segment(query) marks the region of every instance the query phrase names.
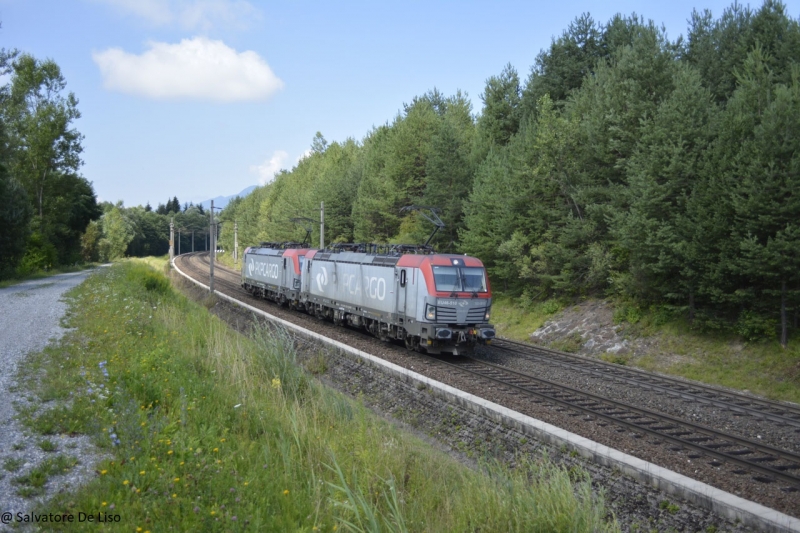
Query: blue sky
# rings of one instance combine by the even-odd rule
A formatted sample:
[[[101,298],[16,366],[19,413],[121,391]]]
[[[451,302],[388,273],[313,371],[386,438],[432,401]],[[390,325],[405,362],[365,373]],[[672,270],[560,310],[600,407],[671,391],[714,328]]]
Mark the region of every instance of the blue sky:
[[[448,96],[459,89],[468,93],[478,113],[484,82],[510,62],[525,80],[538,53],[576,17],[586,11],[603,23],[617,13],[636,13],[665,26],[671,39],[685,33],[692,9],[710,9],[717,18],[731,1],[701,0],[656,3],[633,0],[612,3],[568,0],[557,2],[340,2],[213,0],[0,0],[0,47],[13,48],[58,62],[83,115],[75,125],[85,135],[82,174],[92,182],[100,199],[132,205],[157,204],[177,195],[181,202],[234,194],[249,186],[267,182],[279,168],[293,168],[319,130],[330,141],[361,140],[372,127],[391,121],[405,103],[435,87]],[[800,16],[800,0],[786,1],[790,17]]]

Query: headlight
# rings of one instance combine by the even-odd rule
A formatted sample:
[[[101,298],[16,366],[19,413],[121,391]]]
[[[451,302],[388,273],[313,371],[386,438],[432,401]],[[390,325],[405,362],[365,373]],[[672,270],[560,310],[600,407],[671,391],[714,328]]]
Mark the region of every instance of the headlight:
[[[488,321],[490,320],[490,308],[487,308],[485,314],[485,320]]]
[[[426,319],[433,321],[437,320],[436,319],[436,307],[428,304],[426,307],[426,311],[425,315]]]

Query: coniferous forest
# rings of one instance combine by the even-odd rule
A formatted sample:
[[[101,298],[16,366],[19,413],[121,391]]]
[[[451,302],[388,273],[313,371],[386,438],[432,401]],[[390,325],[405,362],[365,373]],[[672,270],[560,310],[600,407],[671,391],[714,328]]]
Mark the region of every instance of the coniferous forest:
[[[328,142],[320,132],[313,140],[311,153],[292,168],[223,211],[221,246],[233,248],[233,222],[237,220],[241,245],[302,238],[304,229],[290,221],[297,216],[318,220],[320,202],[325,201],[325,242],[424,242],[432,228],[418,215],[399,212],[403,206],[414,204],[440,207],[446,228],[434,238],[438,250],[476,255],[486,263],[495,290],[505,290],[529,300],[613,295],[686,317],[696,328],[733,330],[747,339],[779,337],[784,346],[790,333],[797,330],[800,300],[800,25],[779,1],[768,0],[757,10],[734,4],[717,18],[703,11],[692,12],[685,37],[670,41],[662,28],[640,16],[618,16],[602,23],[583,13],[537,57],[526,79],[510,64],[488,79],[480,97],[484,107],[476,113],[465,94],[444,95],[435,89],[410,100],[392,121],[373,129],[360,141]],[[320,227],[313,224],[316,244]]]

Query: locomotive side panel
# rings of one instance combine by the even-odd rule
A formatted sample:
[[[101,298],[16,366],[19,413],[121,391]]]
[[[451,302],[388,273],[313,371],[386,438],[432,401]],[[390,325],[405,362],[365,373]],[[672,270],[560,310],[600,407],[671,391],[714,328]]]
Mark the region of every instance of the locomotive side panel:
[[[243,276],[247,282],[260,286],[266,286],[279,287],[283,285],[282,281],[283,275],[283,258],[279,256],[275,256],[256,254],[246,254],[243,264]]]
[[[349,312],[361,314],[358,310],[367,310],[386,318],[396,314],[395,274],[393,267],[364,264],[323,261],[312,261],[310,271],[304,273],[304,288],[312,301],[336,307],[343,307]]]

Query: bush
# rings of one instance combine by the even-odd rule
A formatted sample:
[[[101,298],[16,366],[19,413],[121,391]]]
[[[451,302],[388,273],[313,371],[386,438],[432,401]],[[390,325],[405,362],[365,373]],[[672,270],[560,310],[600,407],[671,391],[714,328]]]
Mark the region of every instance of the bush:
[[[751,311],[743,311],[740,315],[735,326],[735,331],[748,341],[755,341],[774,337],[777,329],[777,321]]]
[[[26,251],[17,269],[17,275],[24,276],[40,270],[48,270],[58,264],[58,255],[55,246],[51,243],[39,232],[35,232],[30,235]]]
[[[128,271],[127,276],[129,280],[142,286],[148,291],[154,292],[160,294],[167,294],[170,290],[170,282],[165,276],[143,265],[135,265]]]
[[[623,305],[615,310],[613,316],[613,320],[615,324],[619,324],[622,322],[627,322],[631,324],[637,324],[642,318],[641,310],[637,306],[631,305]]]

